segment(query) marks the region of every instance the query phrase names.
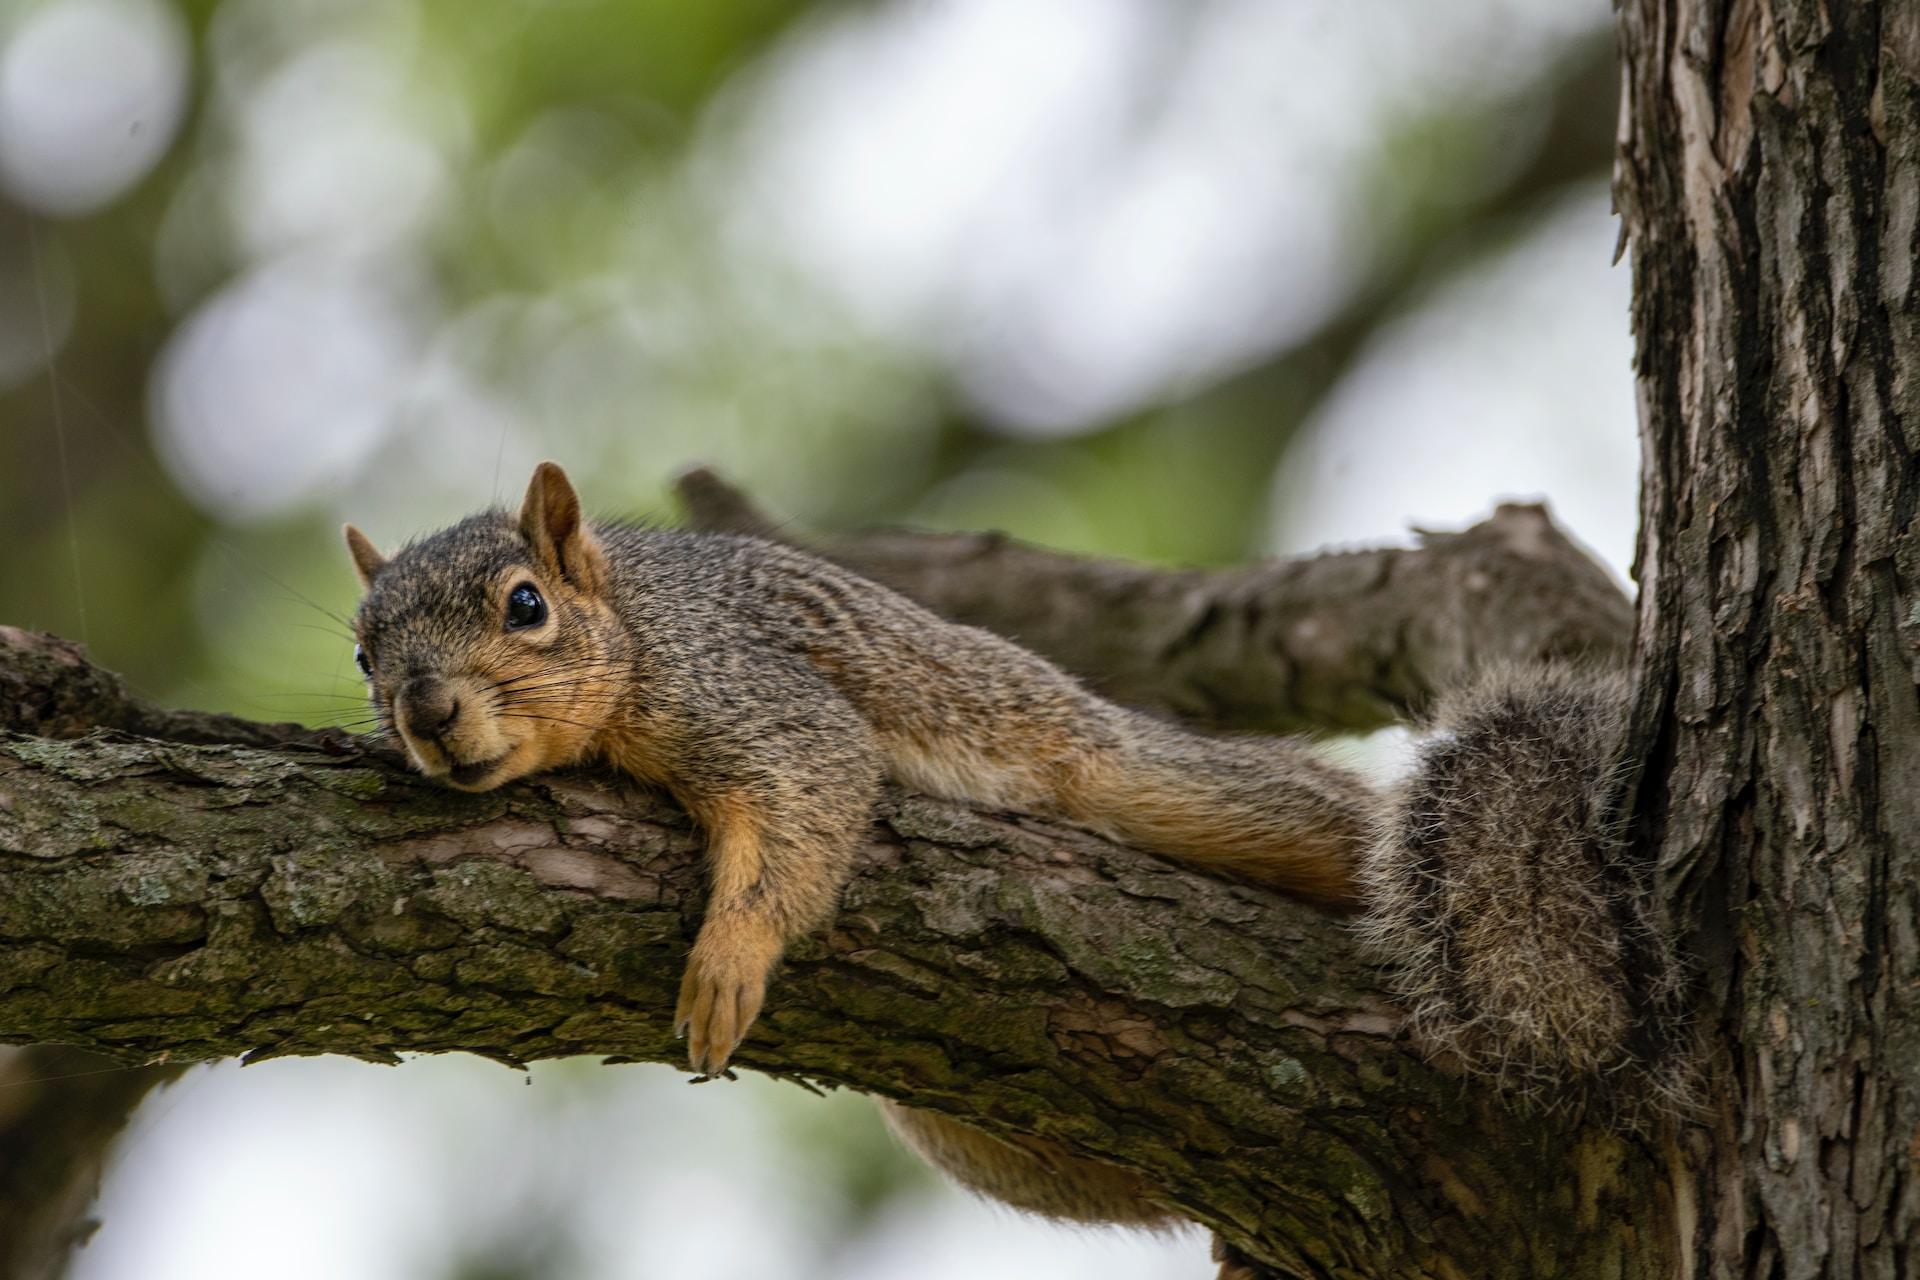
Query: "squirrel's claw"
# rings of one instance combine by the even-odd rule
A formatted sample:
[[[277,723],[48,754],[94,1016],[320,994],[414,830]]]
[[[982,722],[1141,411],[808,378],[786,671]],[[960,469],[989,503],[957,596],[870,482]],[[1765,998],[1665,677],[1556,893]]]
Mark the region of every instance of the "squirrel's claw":
[[[724,1074],[730,1058],[761,1009],[765,993],[765,976],[731,958],[705,959],[697,948],[683,980],[675,1015],[676,1033],[688,1039],[689,1063],[695,1072],[706,1077]]]

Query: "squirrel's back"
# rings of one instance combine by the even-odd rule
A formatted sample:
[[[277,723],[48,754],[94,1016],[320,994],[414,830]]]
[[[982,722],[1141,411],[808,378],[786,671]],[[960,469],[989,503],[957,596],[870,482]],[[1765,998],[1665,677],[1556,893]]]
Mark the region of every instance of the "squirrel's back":
[[[993,633],[945,619],[886,588],[797,549],[745,536],[700,534],[612,525],[596,529],[614,571],[616,605],[634,633],[639,659],[686,664],[680,648],[750,633],[758,644],[801,657],[848,701],[873,731],[891,776],[903,785],[937,796],[1072,821],[1117,839],[1327,904],[1353,905],[1353,871],[1370,830],[1373,798],[1365,783],[1291,740],[1203,736],[1105,701],[1041,657]]]

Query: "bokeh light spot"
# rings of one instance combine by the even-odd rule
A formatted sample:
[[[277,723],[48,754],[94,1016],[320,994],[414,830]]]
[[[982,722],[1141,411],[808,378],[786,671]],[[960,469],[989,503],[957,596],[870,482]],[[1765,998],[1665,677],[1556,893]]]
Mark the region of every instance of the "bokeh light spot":
[[[170,7],[148,0],[64,0],[30,14],[0,51],[0,181],[22,202],[49,213],[76,216],[109,203],[145,175],[166,151],[180,122],[186,100],[190,53],[179,18]]]

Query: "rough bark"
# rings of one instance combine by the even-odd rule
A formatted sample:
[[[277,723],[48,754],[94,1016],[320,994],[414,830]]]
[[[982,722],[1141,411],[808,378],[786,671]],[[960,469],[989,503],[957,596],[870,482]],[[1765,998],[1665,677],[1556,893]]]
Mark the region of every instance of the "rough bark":
[[[300,746],[338,753],[361,750],[359,743],[338,730],[313,730],[293,723],[264,723],[224,714],[161,708],[131,693],[118,675],[90,663],[82,646],[56,636],[0,625],[0,729],[52,738],[72,738],[98,730],[112,730],[180,742],[260,746]]]
[[[1651,1153],[1625,1139],[1560,1118],[1523,1117],[1414,1052],[1342,921],[1075,832],[895,793],[885,804],[835,927],[796,952],[740,1059],[744,1066],[860,1088],[965,1117],[990,1129],[1037,1133],[1149,1172],[1196,1217],[1281,1274],[1307,1276],[1662,1275],[1657,1258],[1628,1224],[1655,1212]],[[698,834],[664,797],[614,780],[574,774],[473,797],[435,789],[381,756],[184,743],[117,735],[66,741],[12,733],[0,750],[0,1039],[73,1044],[131,1059],[336,1052],[389,1061],[397,1051],[465,1050],[512,1062],[578,1052],[677,1062],[667,1014],[701,904]]]
[[[1920,541],[1914,529],[1920,436],[1920,8],[1900,0],[1832,5],[1755,0],[1629,0],[1620,13],[1628,92],[1616,189],[1632,244],[1644,463],[1637,729],[1623,814],[1657,852],[1703,973],[1703,1020],[1714,1048],[1714,1116],[1676,1156],[1673,1179],[1688,1276],[1884,1280],[1920,1274],[1920,768],[1920,707],[1915,685],[1920,626]]]
[[[1057,661],[1120,702],[1163,709],[1191,722],[1236,729],[1353,731],[1380,728],[1417,712],[1480,665],[1562,659],[1623,663],[1631,645],[1632,607],[1606,570],[1556,528],[1542,506],[1509,504],[1463,533],[1422,532],[1418,547],[1322,554],[1218,570],[1175,570],[1057,552],[994,534],[885,530],[850,536],[805,538],[764,513],[718,477],[702,469],[683,476],[679,492],[695,527],[793,541],[902,592],[946,616],[1009,636]]]

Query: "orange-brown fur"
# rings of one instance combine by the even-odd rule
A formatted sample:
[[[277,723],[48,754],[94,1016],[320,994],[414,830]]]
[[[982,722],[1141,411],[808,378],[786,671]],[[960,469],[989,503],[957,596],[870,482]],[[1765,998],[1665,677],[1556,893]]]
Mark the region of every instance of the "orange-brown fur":
[[[1290,762],[1302,791],[1258,805],[1244,797],[1238,805],[1227,804],[1217,789],[1180,785],[1178,770],[1155,770],[1145,775],[1104,759],[1089,762],[1070,791],[1069,817],[1115,838],[1229,875],[1281,889],[1298,898],[1331,908],[1348,909],[1358,906],[1359,894],[1351,851],[1367,837],[1367,815],[1352,805],[1351,778],[1335,768],[1315,769],[1311,760]],[[1220,813],[1231,812],[1238,821],[1229,829],[1220,824]],[[1246,740],[1215,740],[1210,749],[1242,744]]]

